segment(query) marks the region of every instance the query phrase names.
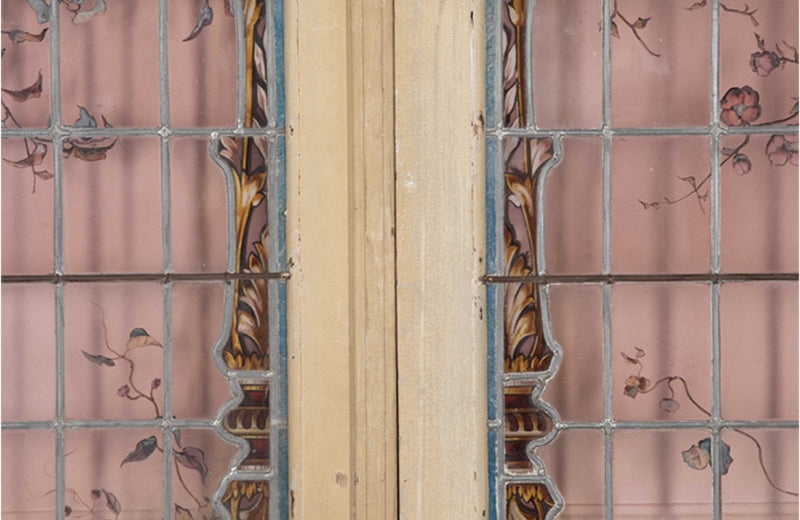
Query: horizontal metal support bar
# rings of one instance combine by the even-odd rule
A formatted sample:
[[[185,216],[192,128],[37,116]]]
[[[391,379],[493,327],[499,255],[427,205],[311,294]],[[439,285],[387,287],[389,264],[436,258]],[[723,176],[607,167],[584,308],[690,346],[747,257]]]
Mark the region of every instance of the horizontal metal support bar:
[[[796,273],[689,273],[687,274],[611,274],[573,275],[560,275],[512,276],[486,275],[481,278],[484,283],[514,283],[527,282],[552,284],[585,283],[604,283],[647,282],[706,282],[711,283],[734,282],[779,281],[786,281],[791,282],[800,280],[800,274]]]
[[[611,128],[605,129],[597,128],[558,129],[512,128],[504,128],[498,127],[487,129],[486,134],[497,138],[510,137],[534,138],[547,137],[599,137],[646,136],[710,136],[715,133],[721,135],[795,134],[800,130],[799,125],[770,125],[766,126],[722,127],[716,129],[712,127],[636,128]]]
[[[135,428],[154,428],[161,429],[184,428],[196,428],[207,429],[216,427],[215,420],[193,419],[188,420],[170,419],[157,419],[155,420],[64,420],[60,422],[56,421],[10,421],[0,423],[0,427],[4,430],[31,430],[106,429]]]
[[[26,128],[2,129],[2,138],[21,138],[26,137],[51,138],[55,133],[65,137],[115,137],[119,136],[132,137],[142,137],[191,136],[206,137],[214,133],[238,137],[281,136],[285,134],[284,127],[270,128],[203,127],[190,128],[148,127],[132,127],[118,128],[114,127],[85,129],[85,128],[61,127],[57,130],[46,128]]]
[[[557,429],[562,430],[583,429],[581,430],[592,429],[603,430],[607,429],[616,430],[645,429],[713,429],[712,421],[608,421],[566,421],[554,425]],[[769,420],[735,421],[721,420],[717,423],[718,429],[797,429],[799,423],[795,420]]]
[[[236,280],[261,280],[265,279],[286,280],[290,278],[290,272],[278,272],[274,273],[109,273],[87,274],[56,274],[34,275],[3,275],[0,279],[0,283],[74,283],[97,282],[158,282],[162,283],[179,282],[209,282],[218,281],[222,282]]]

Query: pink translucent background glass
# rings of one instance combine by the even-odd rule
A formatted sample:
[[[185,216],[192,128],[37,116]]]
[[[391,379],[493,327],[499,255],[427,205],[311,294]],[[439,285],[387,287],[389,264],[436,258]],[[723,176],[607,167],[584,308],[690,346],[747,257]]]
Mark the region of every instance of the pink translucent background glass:
[[[696,470],[688,467],[684,462],[681,453],[708,436],[708,432],[697,430],[647,431],[615,431],[613,442],[613,480],[614,518],[679,518],[706,519],[712,517],[712,474],[710,469]]]
[[[565,509],[559,518],[592,520],[604,518],[604,437],[602,431],[586,430],[567,430],[559,433],[556,442],[537,449],[537,453],[542,459],[567,504]]]
[[[212,4],[214,19],[211,25],[204,28],[197,38],[184,42],[196,23],[203,7],[203,1],[169,0],[168,5],[168,28],[171,125],[176,126],[234,126],[236,113],[236,84],[237,62],[234,18],[226,14],[221,5]]]
[[[666,376],[681,376],[686,380],[693,398],[707,410],[711,408],[711,322],[709,286],[702,284],[670,283],[615,284],[612,289],[612,323],[613,406],[614,418],[620,420],[705,420],[709,417],[690,403],[681,384],[674,382],[675,398],[681,406],[674,414],[662,410],[659,404],[662,398],[671,396],[664,382],[651,393],[639,394],[633,399],[624,394],[627,377],[638,374],[639,367],[626,362],[622,355],[636,356],[636,347],[643,349],[646,355],[640,359],[643,366],[641,374],[653,383]]]
[[[600,272],[602,264],[602,146],[600,139],[578,138],[563,138],[563,157],[548,175],[545,191],[545,249],[548,274],[583,274]]]
[[[53,432],[45,431],[25,431],[3,430],[2,435],[2,490],[3,518],[18,520],[51,520],[55,515],[55,477],[55,436]]]
[[[620,37],[611,39],[611,116],[613,127],[707,126],[710,120],[710,44],[711,40],[710,5],[703,9],[689,11],[683,8],[694,2],[687,1],[638,0],[617,0],[618,12],[632,24],[640,18],[649,20],[644,28],[638,30],[641,38],[658,57],[650,55],[637,40],[632,32],[619,16],[615,19]]]
[[[70,23],[71,17],[64,9],[59,27],[61,42],[61,83],[62,117],[65,123],[72,124],[77,118],[77,106],[83,106],[99,120],[102,113],[113,126],[159,126],[158,2],[154,0],[140,0],[136,2],[107,3],[107,10],[103,15],[81,24]]]
[[[17,168],[3,162],[2,169],[2,248],[2,270],[4,274],[40,274],[53,272],[53,252],[54,234],[53,217],[54,213],[52,180],[45,181],[36,178],[36,191],[32,192],[34,184],[34,175],[30,168]],[[19,161],[28,156],[22,139],[2,139],[2,155],[5,160]],[[37,171],[46,170],[52,173],[52,149],[50,146],[42,164],[36,167]],[[36,145],[31,142],[30,151]]]
[[[537,0],[534,13],[533,43],[534,47],[534,94],[536,123],[539,128],[582,128],[597,127],[601,124],[602,104],[602,37],[597,25],[602,16],[600,3],[594,0],[573,0],[566,2],[559,0]]]
[[[600,285],[552,285],[549,289],[549,308],[554,339],[562,347],[564,354],[556,376],[548,384],[544,398],[548,402],[557,410],[563,420],[574,421],[601,420],[603,416],[603,353],[602,297]]]
[[[53,286],[49,284],[4,284],[2,288],[2,387],[2,420],[52,420],[55,416],[56,360],[55,337],[55,294]]]
[[[722,288],[720,297],[722,414],[725,419],[798,419],[798,288],[796,283],[784,282],[762,283],[725,284]]]
[[[172,255],[173,269],[177,272],[225,272],[227,265],[227,224],[228,220],[225,177],[223,172],[211,159],[208,154],[209,144],[207,139],[185,138],[172,140],[170,154],[171,182],[171,193]]]
[[[87,162],[73,158],[64,159],[64,257],[65,271],[73,273],[100,272],[114,273],[127,272],[161,272],[163,263],[161,246],[162,236],[160,149],[159,140],[154,138],[121,138],[103,161]]]
[[[177,283],[173,285],[172,336],[172,347],[173,367],[179,367],[173,374],[173,408],[176,416],[183,419],[190,418],[213,418],[221,405],[232,397],[230,388],[219,372],[210,353],[220,337],[223,325],[224,284],[219,283]]]
[[[752,167],[747,175],[737,175],[730,165],[723,166],[721,174],[721,264],[723,271],[736,273],[769,272],[798,272],[798,169],[790,163],[783,166],[772,165],[765,151],[771,136],[752,136],[745,150]],[[743,137],[726,136],[721,139],[721,146],[734,148],[743,142]]]
[[[710,149],[708,137],[620,137],[613,141],[611,159],[611,226],[612,271],[619,273],[691,273],[708,272],[710,267],[710,203],[705,201],[702,209],[695,198],[691,197],[671,206],[664,201],[665,197],[675,200],[692,191],[688,183],[677,178],[694,176],[698,183],[710,172]],[[658,206],[645,209],[642,203],[657,202]]]

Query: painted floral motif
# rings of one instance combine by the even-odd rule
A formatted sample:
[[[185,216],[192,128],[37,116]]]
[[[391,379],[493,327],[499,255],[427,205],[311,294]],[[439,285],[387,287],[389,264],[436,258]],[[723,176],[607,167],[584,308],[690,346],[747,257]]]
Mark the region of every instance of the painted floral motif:
[[[662,377],[651,384],[649,379],[642,376],[644,366],[642,361],[646,354],[645,349],[634,347],[635,354],[630,355],[623,352],[621,355],[625,363],[638,367],[636,374],[629,375],[625,380],[623,394],[634,399],[640,394],[648,394],[659,388],[665,388],[666,394],[659,400],[659,406],[662,411],[672,414],[677,412],[681,406],[676,390],[676,386],[683,391],[684,396],[693,407],[710,418],[711,414],[709,410],[700,404],[690,392],[689,384],[685,378],[679,375],[673,375]],[[704,438],[681,452],[681,456],[688,467],[697,470],[712,468],[715,462],[711,454],[711,438]],[[756,437],[738,427],[730,430],[751,440],[758,452],[758,457],[763,475],[771,487],[781,493],[795,497],[799,496],[797,492],[787,490],[775,483],[764,464],[763,447]],[[730,446],[720,440],[720,474],[727,474],[734,461],[731,455]]]

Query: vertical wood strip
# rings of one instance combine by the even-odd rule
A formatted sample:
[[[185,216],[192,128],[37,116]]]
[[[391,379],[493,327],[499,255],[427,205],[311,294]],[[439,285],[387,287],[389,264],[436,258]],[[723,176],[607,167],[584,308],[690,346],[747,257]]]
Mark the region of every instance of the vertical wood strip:
[[[350,518],[353,455],[351,449],[351,401],[353,396],[351,380],[350,277],[348,142],[347,0],[288,0],[285,8],[286,46],[287,239],[288,262],[291,274],[287,290],[289,469],[289,518]]]
[[[484,143],[483,122],[485,55],[483,0],[411,0],[395,3],[396,158],[398,366],[400,519],[456,518],[482,518],[487,509],[487,442],[485,288],[479,279],[484,269]]]

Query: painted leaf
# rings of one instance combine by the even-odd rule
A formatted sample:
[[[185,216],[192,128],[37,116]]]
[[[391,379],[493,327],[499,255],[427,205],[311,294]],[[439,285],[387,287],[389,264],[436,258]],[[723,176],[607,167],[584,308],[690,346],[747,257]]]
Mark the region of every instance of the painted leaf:
[[[97,126],[96,119],[90,114],[86,108],[78,106],[79,112],[79,117],[76,121],[73,126],[76,128],[96,128]]]
[[[39,35],[20,30],[2,31],[2,33],[8,35],[13,44],[17,44],[25,42],[41,42],[48,30],[48,28],[44,28]]]
[[[700,9],[706,6],[707,2],[707,0],[701,0],[697,2],[696,2],[686,9],[691,11],[692,10]]]
[[[636,358],[641,358],[645,356],[645,351],[642,349],[638,347],[634,347],[634,348],[636,351]]]
[[[690,448],[682,452],[684,462],[691,468],[700,470],[705,468],[709,465],[710,459],[710,455],[708,451],[696,445],[692,445]]]
[[[234,15],[231,4],[231,0],[225,0],[224,3],[224,8],[225,14],[229,16],[234,17]]]
[[[174,520],[193,520],[193,516],[189,510],[175,503],[175,513]]]
[[[118,138],[116,138],[107,146],[102,147],[80,146],[73,142],[71,150],[74,157],[89,162],[101,160],[107,158],[107,153],[116,143]]]
[[[119,515],[121,511],[121,506],[119,501],[114,494],[102,488],[101,490],[105,496],[106,500],[106,504],[109,509],[116,514]]]
[[[680,407],[680,403],[673,399],[669,398],[665,398],[660,401],[659,405],[662,410],[668,413],[673,413],[677,411]]]
[[[204,460],[204,453],[201,449],[193,447],[187,447],[181,452],[175,452],[176,460],[184,466],[190,469],[193,469],[199,472],[204,483],[207,476],[208,470]]]
[[[761,51],[765,51],[766,50],[765,39],[761,37],[760,38],[760,34],[754,33],[757,43],[757,45]]]
[[[33,98],[41,98],[43,77],[41,71],[39,71],[38,78],[32,85],[20,90],[11,90],[3,88],[2,92],[8,94],[16,101],[23,102]]]
[[[651,18],[643,18],[639,17],[634,24],[633,24],[636,29],[641,29],[645,28],[650,19]]]
[[[98,0],[94,6],[91,10],[81,12],[77,12],[73,18],[72,23],[77,25],[84,23],[92,19],[93,17],[104,14],[106,11],[106,7],[105,0]]]
[[[144,328],[134,328],[129,335],[129,340],[126,347],[130,350],[138,348],[150,346],[163,347],[162,344],[150,336]]]
[[[612,37],[620,38],[620,36],[617,24],[615,22],[611,22],[611,30],[610,32]]]
[[[37,20],[40,24],[44,23],[49,22],[50,18],[50,6],[42,0],[28,0],[29,5],[36,11],[37,16]]]
[[[54,177],[54,174],[53,174],[46,170],[41,170],[43,171],[34,171],[33,173],[39,178],[43,180],[47,180]]]
[[[626,362],[630,364],[638,364],[638,360],[629,356],[624,353],[621,353],[621,355]]]
[[[730,455],[730,446],[720,439],[720,455],[721,459],[720,470],[721,474],[726,475],[733,460]],[[711,438],[706,438],[701,440],[698,444],[700,448],[706,451],[710,454],[711,452]],[[713,461],[709,463],[713,465]]]
[[[181,443],[181,439],[180,430],[177,429],[173,431],[173,436],[177,445],[177,446],[182,448]]]
[[[184,42],[189,41],[197,37],[205,26],[207,26],[211,24],[213,20],[213,12],[208,3],[208,0],[206,0],[204,7],[202,11],[199,19],[197,23],[189,35],[183,40]]]
[[[18,168],[25,168],[41,164],[47,152],[47,147],[41,143],[37,143],[30,155],[18,161],[9,160],[4,158],[3,160],[9,164]]]
[[[156,436],[151,436],[138,442],[134,450],[127,455],[120,464],[120,467],[129,462],[135,462],[144,460],[150,456],[156,449],[158,445]]]
[[[106,365],[107,366],[115,366],[115,362],[111,359],[105,356],[101,355],[93,355],[86,352],[82,350],[83,355],[90,361],[100,366]]]

